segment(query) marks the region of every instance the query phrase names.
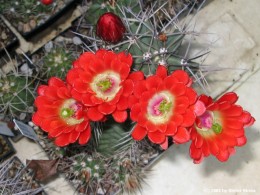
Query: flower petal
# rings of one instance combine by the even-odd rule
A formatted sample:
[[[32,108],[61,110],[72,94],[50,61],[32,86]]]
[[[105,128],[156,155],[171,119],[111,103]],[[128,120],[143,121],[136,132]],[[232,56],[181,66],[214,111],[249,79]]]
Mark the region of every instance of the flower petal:
[[[167,70],[165,66],[159,65],[156,71],[156,75],[163,79],[167,77]]]
[[[80,145],[84,145],[85,144],[90,140],[91,135],[91,131],[90,124],[87,129],[81,133],[79,137],[79,141],[78,141]]]
[[[132,134],[131,134],[134,140],[140,141],[141,140],[147,135],[147,130],[144,128],[138,125],[136,125],[132,132]]]
[[[228,102],[231,104],[234,104],[238,99],[238,97],[236,93],[232,92],[229,92],[225,94],[216,101],[216,103],[219,103],[227,101]]]
[[[99,112],[103,113],[102,114],[106,115],[110,114],[114,112],[116,108],[116,105],[108,105],[110,104],[103,102],[105,103],[100,104],[98,107]]]
[[[116,110],[116,111],[112,113],[112,115],[115,121],[121,123],[126,121],[127,117],[127,113],[124,109],[124,111]]]
[[[165,143],[166,137],[163,133],[158,132],[160,131],[156,131],[154,132],[148,132],[148,137],[153,143],[158,144],[162,144],[164,141]]]
[[[190,135],[186,128],[182,127],[179,127],[177,131],[177,132],[173,137],[174,142],[179,143],[184,143],[190,140]]]
[[[88,118],[92,120],[93,121],[99,121],[103,119],[104,116],[105,115],[100,112],[99,111],[97,108],[98,107],[90,107],[87,112],[87,114]]]
[[[66,134],[63,134],[55,139],[55,145],[60,146],[58,147],[63,147],[69,144],[69,137],[70,133]]]

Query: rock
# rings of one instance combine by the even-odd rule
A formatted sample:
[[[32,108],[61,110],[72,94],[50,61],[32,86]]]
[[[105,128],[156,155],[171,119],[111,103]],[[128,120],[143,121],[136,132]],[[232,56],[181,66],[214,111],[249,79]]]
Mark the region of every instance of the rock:
[[[53,48],[53,43],[54,42],[50,41],[44,45],[44,47],[45,51],[49,53]]]
[[[74,44],[77,45],[83,44],[82,43],[82,42],[80,38],[76,36],[74,38],[73,36],[73,40],[72,38]]]
[[[7,38],[7,36],[4,30],[1,34],[1,38],[2,40],[6,40]]]
[[[32,29],[34,29],[36,26],[37,25],[35,20],[31,19],[33,20],[30,20],[29,24]]]
[[[24,33],[29,32],[31,31],[31,27],[30,27],[29,23],[27,23],[23,25],[23,31]]]
[[[18,31],[21,32],[23,31],[23,24],[24,23],[20,22],[18,24]]]

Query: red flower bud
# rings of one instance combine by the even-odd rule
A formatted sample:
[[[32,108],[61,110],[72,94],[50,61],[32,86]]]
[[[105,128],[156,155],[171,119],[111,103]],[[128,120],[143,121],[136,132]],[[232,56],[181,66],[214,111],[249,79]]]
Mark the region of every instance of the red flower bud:
[[[53,3],[53,0],[41,0],[41,3],[45,5],[49,5]]]
[[[99,19],[97,23],[96,30],[96,34],[105,41],[108,42],[112,43],[116,43],[122,40],[124,34],[126,30],[126,29],[123,23],[120,18],[116,15],[110,12],[103,14]]]

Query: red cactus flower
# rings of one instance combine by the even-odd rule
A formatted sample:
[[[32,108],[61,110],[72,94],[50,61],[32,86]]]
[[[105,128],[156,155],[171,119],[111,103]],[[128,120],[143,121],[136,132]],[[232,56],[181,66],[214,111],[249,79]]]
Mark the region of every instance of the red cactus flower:
[[[128,104],[132,105],[130,115],[132,120],[137,122],[137,124],[133,130],[132,135],[133,139],[138,140],[142,140],[147,135],[150,140],[154,143],[159,144],[164,148],[167,148],[168,141],[167,137],[173,137],[174,143],[183,143],[189,141],[190,135],[187,127],[192,126],[195,120],[195,116],[192,105],[196,102],[197,95],[193,89],[188,86],[191,84],[191,79],[185,71],[177,70],[167,77],[167,69],[163,66],[159,66],[157,70],[156,75],[150,76],[145,80],[141,80],[140,74],[134,73],[134,75],[130,75],[133,79],[138,78],[142,81],[136,82],[134,87],[133,96],[129,99],[130,103]]]
[[[99,50],[95,54],[88,52],[83,53],[74,63],[74,67],[68,73],[67,80],[73,87],[72,92],[72,96],[79,101],[81,101],[84,105],[89,107],[87,114],[90,119],[94,121],[98,121],[103,120],[106,115],[112,114],[113,118],[118,122],[123,122],[127,119],[127,114],[126,110],[128,106],[128,96],[132,93],[133,87],[133,82],[127,78],[129,74],[132,63],[132,56],[123,52],[117,54],[111,51]]]
[[[45,5],[49,5],[53,3],[53,0],[41,0],[41,3]]]
[[[77,141],[82,145],[87,143],[89,140],[91,135],[91,131],[89,121],[84,107],[82,104],[71,97],[70,90],[68,86],[66,86],[64,82],[58,78],[53,77],[49,80],[48,85],[43,85],[39,86],[38,91],[38,96],[35,101],[35,105],[37,108],[37,112],[33,115],[32,119],[35,125],[40,126],[43,131],[48,132],[49,137],[55,139],[55,144],[61,147]]]
[[[204,157],[208,157],[210,154],[215,156],[219,161],[227,161],[230,155],[235,152],[234,146],[243,146],[247,142],[244,132],[244,128],[253,124],[255,120],[248,112],[243,110],[243,108],[235,104],[238,98],[236,94],[232,92],[224,94],[220,99],[215,102],[210,97],[203,95],[199,97],[195,107],[195,111],[197,114],[196,121],[194,125],[191,129],[191,138],[192,142],[190,148],[190,155],[193,159],[195,163],[200,163]]]
[[[110,12],[103,14],[99,19],[96,26],[96,34],[102,39],[107,42],[114,43],[116,43],[122,40],[123,37],[125,32],[126,32],[126,29],[123,23],[120,18],[116,15]]]

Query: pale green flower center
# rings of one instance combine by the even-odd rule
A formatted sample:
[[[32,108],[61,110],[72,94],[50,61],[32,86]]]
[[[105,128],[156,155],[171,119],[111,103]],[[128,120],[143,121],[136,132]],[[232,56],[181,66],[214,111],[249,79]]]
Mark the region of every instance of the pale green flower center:
[[[77,103],[76,100],[72,99],[68,99],[66,100],[65,100],[60,109],[60,117],[69,125],[75,125],[79,124],[84,121],[84,118],[79,119],[75,118],[77,113],[80,108],[80,104]]]
[[[223,127],[221,117],[219,112],[216,112],[206,111],[204,114],[198,117],[196,122],[195,125],[196,128],[198,133],[202,135],[204,137],[208,137],[217,135],[222,133]]]
[[[173,114],[173,110],[174,104],[173,106],[174,98],[170,92],[166,91],[162,91],[162,92],[156,94],[148,101],[147,114],[147,119],[151,121],[152,123],[156,124],[160,124],[167,123]]]
[[[96,97],[97,97],[107,102],[113,100],[114,98],[117,94],[121,87],[120,85],[121,81],[120,75],[117,73],[113,71],[106,71],[104,72],[99,74],[94,77],[92,82],[90,84],[91,89],[96,93]]]

